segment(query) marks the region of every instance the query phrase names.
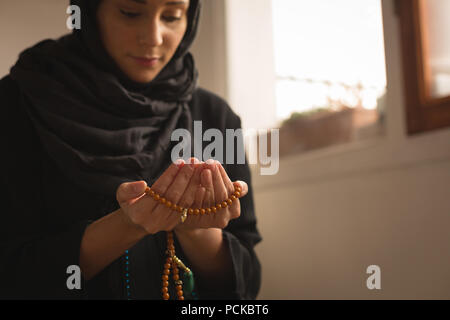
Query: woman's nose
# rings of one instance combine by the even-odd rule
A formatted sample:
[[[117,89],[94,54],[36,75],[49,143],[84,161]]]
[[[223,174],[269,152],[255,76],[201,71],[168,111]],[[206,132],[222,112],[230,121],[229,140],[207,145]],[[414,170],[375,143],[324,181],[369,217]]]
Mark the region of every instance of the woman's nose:
[[[140,45],[153,46],[158,46],[162,45],[163,41],[162,28],[160,25],[159,21],[155,20],[152,19],[149,23],[145,24],[145,25],[138,36],[138,41]]]

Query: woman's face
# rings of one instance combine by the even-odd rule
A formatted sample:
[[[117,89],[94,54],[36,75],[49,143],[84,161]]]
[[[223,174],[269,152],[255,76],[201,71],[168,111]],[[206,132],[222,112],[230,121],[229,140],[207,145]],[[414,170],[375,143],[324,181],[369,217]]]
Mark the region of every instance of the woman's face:
[[[189,0],[102,0],[97,11],[97,19],[103,44],[109,54],[124,73],[132,80],[136,82],[145,83],[152,81],[171,59],[182,40],[187,28],[188,20],[187,16],[189,5]]]

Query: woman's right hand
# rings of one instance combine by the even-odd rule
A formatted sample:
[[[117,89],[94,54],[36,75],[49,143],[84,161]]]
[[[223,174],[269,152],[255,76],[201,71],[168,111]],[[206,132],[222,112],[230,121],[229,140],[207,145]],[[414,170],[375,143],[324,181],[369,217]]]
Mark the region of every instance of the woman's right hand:
[[[145,195],[145,190],[148,184],[144,181],[136,181],[121,184],[118,189],[116,194],[116,198],[126,218],[127,222],[142,229],[147,234],[154,234],[161,231],[169,231],[174,229],[181,221],[181,214],[169,208],[150,197]],[[199,179],[199,170],[195,170],[200,164],[197,159],[191,158],[188,164],[181,159],[177,162],[171,164],[151,187],[155,192],[176,204],[185,207],[191,207],[195,200],[195,193]]]

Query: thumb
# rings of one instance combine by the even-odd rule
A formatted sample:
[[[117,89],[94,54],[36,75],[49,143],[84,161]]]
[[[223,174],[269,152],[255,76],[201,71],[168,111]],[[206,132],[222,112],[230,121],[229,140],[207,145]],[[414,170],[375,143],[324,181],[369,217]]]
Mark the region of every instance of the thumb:
[[[117,191],[116,196],[118,203],[122,203],[133,199],[143,194],[144,193],[147,186],[147,184],[145,181],[141,180],[142,181],[136,181],[123,183],[118,187]]]

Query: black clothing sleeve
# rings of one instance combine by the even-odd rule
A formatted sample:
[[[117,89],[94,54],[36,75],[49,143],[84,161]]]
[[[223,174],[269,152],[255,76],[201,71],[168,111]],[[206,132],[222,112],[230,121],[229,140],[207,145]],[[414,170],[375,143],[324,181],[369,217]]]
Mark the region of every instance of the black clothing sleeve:
[[[238,219],[230,221],[229,225],[223,231],[224,237],[228,244],[232,257],[234,269],[234,281],[235,291],[229,299],[255,299],[260,289],[261,277],[261,267],[253,247],[262,240],[256,226],[256,220],[251,179],[251,175],[247,159],[244,164],[235,164],[225,165],[231,181],[241,180],[247,183],[249,189],[247,195],[240,199],[241,209],[241,215]],[[237,129],[241,128],[241,122],[239,117],[234,116],[227,125],[227,128]],[[244,148],[243,145],[236,144],[235,152],[239,148]]]
[[[7,77],[0,81],[0,109],[4,117],[1,128],[1,144],[6,152],[2,155],[0,165],[1,170],[0,195],[1,210],[0,217],[0,282],[0,298],[5,299],[49,298],[60,299],[82,298],[84,294],[83,285],[81,290],[69,290],[66,284],[67,278],[71,275],[65,272],[70,265],[79,265],[79,256],[81,239],[89,220],[80,220],[61,228],[49,228],[44,218],[46,214],[42,204],[42,196],[40,186],[40,153],[36,146],[38,142],[31,139],[30,125],[18,106],[17,101],[8,98],[15,96],[17,89]],[[61,206],[61,215],[64,216],[64,208]]]
[[[127,298],[120,289],[110,283],[121,283],[123,277],[119,258],[115,264],[117,268],[108,268],[88,282],[82,279],[81,289],[68,290],[67,285],[67,268],[72,265],[79,265],[80,244],[85,230],[90,222],[111,211],[107,208],[101,209],[104,200],[73,186],[71,182],[51,171],[52,165],[46,165],[49,161],[29,120],[18,102],[18,87],[7,77],[0,80],[0,107],[3,117],[0,135],[0,142],[4,152],[0,162],[1,177],[0,184],[0,280],[0,299],[62,299]],[[198,295],[200,299],[255,299],[260,288],[261,268],[253,247],[261,240],[256,225],[250,170],[247,162],[243,164],[224,164],[231,181],[242,180],[249,185],[248,194],[240,199],[242,216],[230,222],[223,232],[223,236],[230,249],[233,265],[233,282],[227,290],[212,290],[198,282]],[[131,250],[131,272],[135,283],[133,297],[140,299],[160,298],[160,274],[163,264],[164,242],[157,235],[146,237]],[[226,128],[237,129],[241,127],[240,119],[224,101],[203,90],[198,90],[192,103],[194,119],[200,119],[209,127],[217,127],[224,133]],[[110,202],[115,205],[114,199],[106,199],[106,203]],[[235,150],[244,146],[238,143]]]
[[[255,245],[262,240],[257,228],[250,168],[248,163],[247,156],[245,156],[245,163],[239,164],[236,158],[238,151],[245,152],[244,147],[243,140],[235,139],[234,144],[234,162],[227,164],[226,149],[226,143],[234,143],[231,141],[227,141],[224,137],[223,164],[225,169],[231,181],[241,180],[247,183],[248,187],[248,191],[247,195],[239,199],[241,206],[241,213],[240,218],[230,221],[228,226],[223,230],[223,237],[227,244],[231,254],[233,266],[233,281],[228,290],[219,292],[206,289],[205,285],[200,283],[199,299],[246,299],[244,300],[256,299],[258,293],[260,289],[261,279],[261,266],[254,250]],[[211,112],[214,114],[215,119],[221,119],[222,123],[213,126],[220,128],[225,137],[225,129],[242,129],[240,117],[234,113],[226,101],[217,96],[213,95],[216,102],[212,103],[205,99],[200,104],[204,106],[221,106]],[[203,114],[207,113],[203,110]]]

